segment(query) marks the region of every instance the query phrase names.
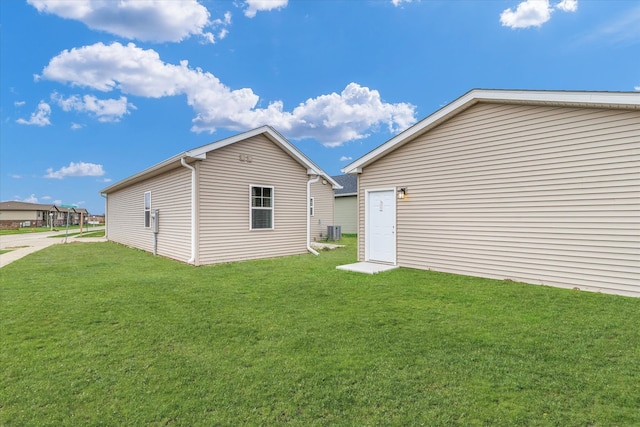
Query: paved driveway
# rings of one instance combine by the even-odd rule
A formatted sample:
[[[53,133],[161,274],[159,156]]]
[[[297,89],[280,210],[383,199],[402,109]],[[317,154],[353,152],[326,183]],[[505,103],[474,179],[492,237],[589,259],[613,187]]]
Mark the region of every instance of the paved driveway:
[[[0,249],[12,249],[8,252],[0,255],[0,268],[10,263],[27,255],[52,245],[68,242],[87,242],[106,241],[106,238],[82,238],[78,239],[76,235],[65,239],[65,231],[59,231],[57,232],[31,233],[7,235],[0,236]],[[88,229],[94,231],[104,229],[102,227]],[[74,234],[78,230],[73,230]]]

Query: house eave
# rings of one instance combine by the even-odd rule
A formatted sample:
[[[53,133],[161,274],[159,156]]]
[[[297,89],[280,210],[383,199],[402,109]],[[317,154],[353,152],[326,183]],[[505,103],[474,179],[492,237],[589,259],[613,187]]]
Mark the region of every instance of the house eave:
[[[101,194],[107,194],[181,166],[181,159],[184,158],[188,161],[201,160],[206,159],[207,153],[211,152],[243,140],[259,135],[263,134],[270,140],[282,149],[307,170],[308,175],[318,175],[330,183],[335,190],[343,188],[325,172],[297,149],[273,128],[269,126],[263,126],[227,138],[204,145],[181,153],[105,188],[100,191]]]
[[[183,157],[189,160],[201,160],[207,157],[197,153],[191,154],[188,150],[172,157],[166,160],[117,182],[101,190],[100,189],[100,194],[108,194],[136,183],[147,179],[165,172],[171,170],[175,169],[181,166],[180,162]]]
[[[598,108],[629,109],[636,110],[640,109],[640,92],[600,92],[578,91],[546,91],[524,90],[499,90],[473,89],[376,148],[340,170],[344,173],[353,174],[362,173],[363,168],[390,152],[400,147],[414,138],[427,132],[465,110],[481,102],[490,103],[507,103],[525,105],[537,105],[560,106],[582,108]]]

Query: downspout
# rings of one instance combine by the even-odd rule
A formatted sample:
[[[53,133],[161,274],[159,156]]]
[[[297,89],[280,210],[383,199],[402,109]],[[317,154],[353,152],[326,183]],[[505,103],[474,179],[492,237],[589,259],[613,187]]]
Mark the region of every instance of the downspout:
[[[107,224],[108,212],[108,206],[107,199],[108,195],[105,193],[101,193],[101,195],[105,200],[105,208],[104,212],[105,226],[105,239],[108,240],[108,228]]]
[[[190,264],[194,264],[195,260],[196,248],[196,238],[195,234],[196,228],[196,211],[195,207],[196,203],[196,169],[192,166],[186,163],[185,157],[181,157],[181,165],[191,170],[191,256],[187,262]]]
[[[311,247],[311,230],[310,232],[311,226],[310,206],[311,190],[311,184],[318,182],[321,176],[316,175],[316,177],[311,179],[307,181],[307,200],[306,204],[307,220],[307,250],[318,257],[319,253]]]

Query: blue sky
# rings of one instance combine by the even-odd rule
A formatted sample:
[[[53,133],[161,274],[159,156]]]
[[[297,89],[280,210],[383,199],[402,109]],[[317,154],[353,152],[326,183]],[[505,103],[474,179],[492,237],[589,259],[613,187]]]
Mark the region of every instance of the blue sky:
[[[161,1],[16,0],[0,2],[0,199],[78,205],[97,215],[105,210],[99,190],[178,153],[269,123],[328,173],[339,174],[342,167],[473,88],[621,91],[640,91],[640,1],[556,0],[445,1],[423,0],[221,0]]]

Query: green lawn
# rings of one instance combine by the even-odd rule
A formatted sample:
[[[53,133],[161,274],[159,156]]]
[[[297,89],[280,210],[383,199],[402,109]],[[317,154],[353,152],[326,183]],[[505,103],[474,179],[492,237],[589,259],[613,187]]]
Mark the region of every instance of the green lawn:
[[[66,231],[66,226],[54,227],[53,231],[50,227],[27,227],[15,229],[4,229],[0,230],[0,235],[7,235],[20,234],[35,233],[55,231],[63,233]],[[90,231],[95,227],[90,225],[89,226],[86,225],[83,227],[83,231]],[[79,225],[70,225],[68,230],[79,230]],[[94,226],[97,227],[104,227],[104,225],[100,226]]]
[[[1,229],[0,232],[0,236],[3,235],[24,234],[38,232],[46,232],[51,231],[51,227],[24,227],[26,228],[10,229]]]
[[[90,230],[85,230],[81,236],[80,236],[78,232],[78,237],[84,238],[95,237],[104,237],[105,235],[105,230],[103,229],[101,230],[92,231]]]
[[[62,234],[52,235],[47,238],[55,238],[66,237],[64,236],[70,237],[75,236],[80,238],[97,237],[105,237],[105,231],[104,229],[92,231],[92,229],[84,229],[82,234],[78,231],[73,232],[69,233],[62,232]]]
[[[347,248],[308,255],[196,268],[110,243],[55,245],[0,269],[0,426],[127,425],[143,426],[370,425],[477,425],[500,426],[529,425],[578,426],[640,425],[640,299],[614,296],[406,269],[370,276],[336,270],[335,265],[355,261],[355,238],[347,237]]]

